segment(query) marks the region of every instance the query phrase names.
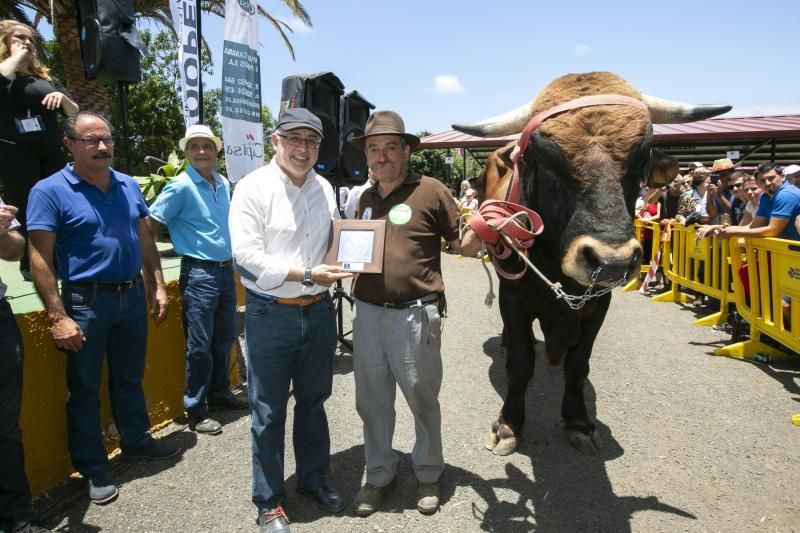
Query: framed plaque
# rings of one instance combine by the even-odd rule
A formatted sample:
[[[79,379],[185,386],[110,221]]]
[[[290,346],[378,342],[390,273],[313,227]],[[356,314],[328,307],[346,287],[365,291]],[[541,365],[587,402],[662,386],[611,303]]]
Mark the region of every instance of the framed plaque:
[[[325,260],[325,264],[341,266],[344,271],[358,273],[381,273],[383,265],[386,220],[333,219],[331,242]]]

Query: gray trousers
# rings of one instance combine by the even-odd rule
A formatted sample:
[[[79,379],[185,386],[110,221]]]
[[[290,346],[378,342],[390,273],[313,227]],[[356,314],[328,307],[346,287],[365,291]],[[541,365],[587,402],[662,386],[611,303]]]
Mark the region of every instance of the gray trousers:
[[[395,423],[395,405],[396,383],[399,387],[414,417],[416,438],[412,453],[413,470],[419,482],[430,483],[438,480],[444,468],[441,434],[441,413],[438,398],[442,380],[441,341],[442,325],[436,302],[397,310],[375,306],[356,299],[353,322],[354,366],[357,410],[363,422],[365,447],[366,481],[374,486],[385,486],[393,480],[397,471],[398,457],[392,446]]]

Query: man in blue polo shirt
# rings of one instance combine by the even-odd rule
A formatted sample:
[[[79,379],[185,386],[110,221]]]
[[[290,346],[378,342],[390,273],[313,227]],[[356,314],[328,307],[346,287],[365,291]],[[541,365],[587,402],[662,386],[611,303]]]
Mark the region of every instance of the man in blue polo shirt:
[[[228,181],[215,170],[218,155],[223,143],[206,125],[193,125],[187,129],[185,137],[178,142],[189,162],[185,171],[167,184],[151,206],[149,224],[151,233],[155,234],[160,224],[167,225],[176,252],[182,256],[179,286],[181,291],[183,308],[182,317],[186,340],[186,381],[184,404],[191,428],[199,433],[216,434],[221,433],[221,424],[207,415],[209,406],[241,409],[249,406],[246,399],[236,397],[229,389],[229,357],[236,335],[235,320],[236,295],[231,257],[231,244],[228,223],[230,188]]]
[[[67,419],[68,445],[73,465],[88,481],[90,499],[96,503],[106,503],[116,498],[119,490],[107,474],[107,458],[100,421],[99,386],[103,361],[107,353],[109,391],[114,419],[121,438],[121,448],[124,456],[163,460],[180,452],[173,444],[154,440],[149,434],[150,422],[141,382],[144,372],[147,330],[146,299],[157,324],[163,321],[167,312],[167,300],[158,253],[145,222],[148,210],[135,179],[111,169],[114,141],[108,121],[100,115],[82,111],[66,120],[64,143],[75,159],[59,172],[37,183],[30,193],[27,213],[32,273],[35,285],[51,323],[51,332],[57,347],[67,353]],[[63,280],[60,297],[56,278]]]

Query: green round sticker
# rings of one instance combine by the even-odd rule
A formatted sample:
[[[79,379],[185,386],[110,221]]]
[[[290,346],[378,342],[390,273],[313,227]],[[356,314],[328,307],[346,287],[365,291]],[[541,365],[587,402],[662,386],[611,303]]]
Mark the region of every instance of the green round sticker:
[[[408,222],[411,218],[412,210],[408,205],[404,204],[398,204],[391,209],[388,216],[390,221],[394,224],[398,225],[402,225]]]

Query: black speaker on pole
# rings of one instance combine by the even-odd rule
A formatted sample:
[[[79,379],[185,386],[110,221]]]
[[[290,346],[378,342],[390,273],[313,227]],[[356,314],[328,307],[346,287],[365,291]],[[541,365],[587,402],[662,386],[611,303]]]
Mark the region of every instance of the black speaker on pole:
[[[323,128],[323,140],[319,150],[318,159],[314,167],[315,171],[333,183],[337,185],[339,170],[340,136],[339,131],[341,116],[341,98],[344,92],[344,86],[337,76],[330,72],[289,76],[283,79],[280,111],[290,108],[305,108],[320,118]]]
[[[82,55],[86,77],[103,86],[120,82],[138,82],[142,79],[140,56],[146,51],[136,29],[131,0],[76,0],[78,23]]]
[[[341,156],[339,166],[341,183],[348,186],[364,184],[367,180],[368,172],[366,157],[363,151],[355,147],[347,141],[353,138],[364,135],[364,129],[371,110],[376,107],[356,91],[350,91],[342,97],[342,118],[341,137],[342,141]]]

